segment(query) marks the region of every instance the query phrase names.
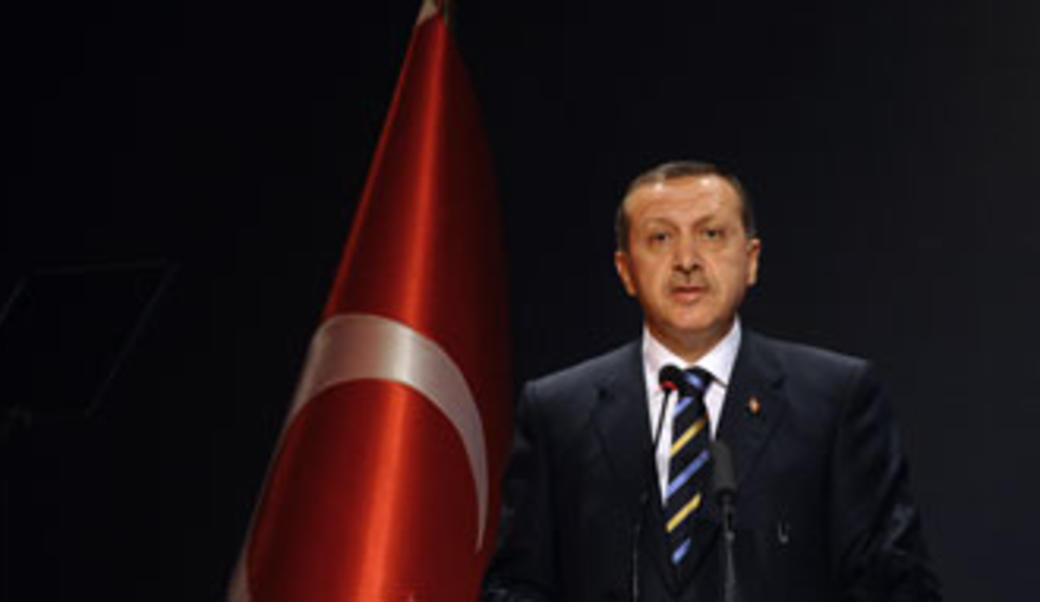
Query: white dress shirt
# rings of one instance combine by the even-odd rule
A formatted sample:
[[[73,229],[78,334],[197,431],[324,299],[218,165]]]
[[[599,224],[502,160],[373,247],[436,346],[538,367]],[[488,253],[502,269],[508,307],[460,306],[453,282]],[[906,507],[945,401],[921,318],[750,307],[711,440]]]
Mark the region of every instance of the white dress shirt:
[[[653,337],[644,325],[642,352],[652,439],[656,433],[665,395],[659,385],[659,370],[670,363],[682,369],[698,366],[710,372],[713,378],[704,399],[709,418],[711,437],[715,437],[723,403],[741,341],[741,328],[739,319],[735,319],[732,328],[712,349],[691,366]],[[655,462],[663,504],[668,482],[669,452],[672,442],[672,425],[667,412],[655,453]],[[677,401],[679,395],[670,395],[668,401],[669,413]]]

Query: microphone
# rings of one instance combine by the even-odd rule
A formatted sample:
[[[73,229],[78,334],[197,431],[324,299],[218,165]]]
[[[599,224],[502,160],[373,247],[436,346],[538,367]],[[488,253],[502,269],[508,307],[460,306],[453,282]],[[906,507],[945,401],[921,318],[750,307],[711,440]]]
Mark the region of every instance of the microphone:
[[[662,367],[659,372],[659,382],[661,387],[665,392],[667,401],[667,394],[672,391],[685,392],[689,386],[684,371],[672,364],[669,364]]]
[[[663,428],[670,394],[677,391],[680,395],[688,387],[684,372],[676,366],[669,364],[661,368],[658,375],[660,385],[664,393],[662,404],[652,442],[651,459],[652,473],[656,479],[656,454]],[[639,541],[647,503],[651,496],[645,485],[638,499],[636,520],[633,529],[631,585],[632,602],[639,602],[639,575],[638,571],[639,553]]]
[[[710,443],[711,454],[714,460],[713,479],[713,491],[722,514],[724,569],[722,584],[722,602],[739,602],[740,598],[737,585],[734,556],[735,530],[734,526],[735,504],[737,488],[730,451],[727,445],[721,440],[715,440]]]

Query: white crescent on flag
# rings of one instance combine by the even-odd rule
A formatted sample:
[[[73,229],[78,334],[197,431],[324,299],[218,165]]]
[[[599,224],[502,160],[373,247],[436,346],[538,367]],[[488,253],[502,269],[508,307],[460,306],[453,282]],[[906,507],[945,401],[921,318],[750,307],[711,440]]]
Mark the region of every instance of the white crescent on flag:
[[[485,438],[480,414],[464,375],[447,353],[435,342],[398,321],[370,314],[345,314],[333,316],[324,322],[313,337],[304,370],[286,425],[291,424],[294,418],[307,402],[328,388],[354,380],[367,379],[383,380],[401,383],[418,391],[446,416],[461,438],[475,486],[478,512],[475,550],[479,550],[483,540],[488,507],[489,480]]]

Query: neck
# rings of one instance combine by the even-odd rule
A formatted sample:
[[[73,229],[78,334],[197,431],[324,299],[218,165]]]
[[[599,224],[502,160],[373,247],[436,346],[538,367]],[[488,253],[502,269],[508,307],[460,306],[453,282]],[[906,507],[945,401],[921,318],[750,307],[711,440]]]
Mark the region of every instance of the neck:
[[[689,332],[671,332],[660,330],[648,323],[647,328],[654,337],[670,351],[681,358],[690,365],[694,364],[704,356],[724,338],[733,326],[735,318],[731,318],[727,322],[717,327],[693,333]]]

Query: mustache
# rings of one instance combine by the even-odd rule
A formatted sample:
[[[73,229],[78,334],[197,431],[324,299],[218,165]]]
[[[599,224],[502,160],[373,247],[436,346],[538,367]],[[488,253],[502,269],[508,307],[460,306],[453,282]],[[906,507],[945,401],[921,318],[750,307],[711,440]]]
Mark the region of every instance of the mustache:
[[[668,284],[670,288],[687,287],[710,288],[710,284],[705,278],[692,275],[677,275],[670,278]]]

